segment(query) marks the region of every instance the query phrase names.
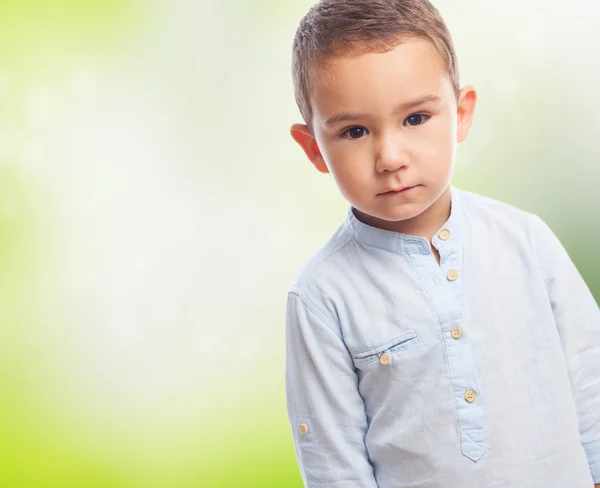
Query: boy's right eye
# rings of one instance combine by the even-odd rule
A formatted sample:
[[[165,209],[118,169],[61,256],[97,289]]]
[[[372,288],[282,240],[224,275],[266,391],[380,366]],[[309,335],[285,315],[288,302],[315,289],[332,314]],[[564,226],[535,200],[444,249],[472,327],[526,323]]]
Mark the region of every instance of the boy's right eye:
[[[353,127],[348,129],[342,133],[342,136],[352,139],[359,139],[365,135],[367,134],[367,130],[365,128],[361,127]]]

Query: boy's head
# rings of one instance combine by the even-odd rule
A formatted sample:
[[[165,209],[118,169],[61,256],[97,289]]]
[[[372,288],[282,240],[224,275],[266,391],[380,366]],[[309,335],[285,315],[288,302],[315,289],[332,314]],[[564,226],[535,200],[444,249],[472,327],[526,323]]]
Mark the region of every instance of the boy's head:
[[[453,172],[456,147],[468,135],[476,100],[476,93],[471,87],[459,88],[457,61],[451,37],[437,10],[426,0],[321,0],[302,20],[295,35],[293,51],[293,75],[296,100],[306,124],[295,124],[290,132],[319,171],[331,173],[345,198],[372,224],[385,228],[385,222],[395,222],[416,217],[433,204],[446,191]],[[416,186],[408,191],[388,193],[407,186]]]

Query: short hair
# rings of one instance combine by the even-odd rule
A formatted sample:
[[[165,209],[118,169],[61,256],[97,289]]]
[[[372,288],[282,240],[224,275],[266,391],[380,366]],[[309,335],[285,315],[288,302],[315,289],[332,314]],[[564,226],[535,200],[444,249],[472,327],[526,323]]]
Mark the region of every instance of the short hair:
[[[427,0],[320,0],[309,11],[300,22],[293,41],[292,71],[296,103],[305,122],[312,129],[312,111],[310,101],[311,82],[315,73],[315,67],[329,58],[350,53],[385,52],[392,49],[404,40],[411,38],[420,38],[431,42],[443,59],[457,97],[459,93],[459,72],[457,59],[452,39],[445,23],[437,9]]]

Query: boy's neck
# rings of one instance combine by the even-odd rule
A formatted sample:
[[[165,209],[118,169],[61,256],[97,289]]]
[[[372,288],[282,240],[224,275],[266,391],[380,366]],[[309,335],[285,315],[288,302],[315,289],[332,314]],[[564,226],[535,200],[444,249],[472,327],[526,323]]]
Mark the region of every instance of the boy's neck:
[[[404,234],[414,236],[424,237],[430,241],[433,236],[450,217],[452,196],[450,184],[448,185],[440,197],[428,208],[416,217],[410,219],[399,221],[386,221],[363,213],[355,208],[355,216],[362,222],[370,226]]]

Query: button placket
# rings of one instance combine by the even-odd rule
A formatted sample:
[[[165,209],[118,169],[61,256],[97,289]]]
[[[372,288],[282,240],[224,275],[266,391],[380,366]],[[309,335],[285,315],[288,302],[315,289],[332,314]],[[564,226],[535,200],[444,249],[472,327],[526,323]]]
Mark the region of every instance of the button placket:
[[[446,348],[455,406],[461,425],[460,437],[462,455],[477,462],[487,451],[487,439],[484,424],[484,406],[479,395],[478,377],[473,353],[469,339],[463,329],[466,316],[464,312],[464,289],[462,276],[463,264],[463,242],[459,237],[461,232],[455,227],[445,226],[434,235],[431,242],[438,251],[441,259],[441,267],[428,256],[416,256],[412,259],[420,264],[415,266],[421,276],[423,284],[429,291],[439,316],[442,335]],[[465,431],[462,426],[468,426]]]

